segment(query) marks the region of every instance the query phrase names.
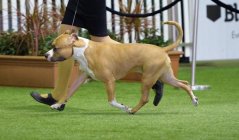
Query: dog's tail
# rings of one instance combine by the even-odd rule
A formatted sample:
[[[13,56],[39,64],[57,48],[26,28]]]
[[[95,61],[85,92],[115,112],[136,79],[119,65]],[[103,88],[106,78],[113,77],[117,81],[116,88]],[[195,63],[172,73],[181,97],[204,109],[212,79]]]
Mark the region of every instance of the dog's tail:
[[[178,25],[180,24],[174,21],[167,21],[162,24],[167,24],[176,26],[176,27],[178,31],[178,36],[176,40],[177,41],[172,44],[168,46],[163,48],[166,52],[167,52],[174,49],[175,48],[179,45],[182,39],[183,35],[183,31],[180,25]]]

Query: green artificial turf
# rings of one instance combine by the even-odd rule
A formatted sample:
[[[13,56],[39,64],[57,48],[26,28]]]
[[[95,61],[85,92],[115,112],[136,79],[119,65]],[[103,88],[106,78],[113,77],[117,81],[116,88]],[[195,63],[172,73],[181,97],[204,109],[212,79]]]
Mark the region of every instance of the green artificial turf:
[[[108,105],[103,83],[97,82],[91,82],[82,86],[67,104],[66,109],[62,112],[52,110],[47,106],[36,102],[28,95],[33,89],[42,92],[48,92],[52,89],[41,89],[8,87],[0,87],[0,140],[62,140],[66,139],[75,140],[92,140],[96,139],[103,140],[194,140],[239,140],[239,61],[229,62],[219,63],[200,63],[196,72],[196,84],[206,84],[211,86],[211,90],[199,91],[195,91],[195,95],[199,97],[199,106],[194,108],[187,94],[182,90],[176,89],[166,85],[164,89],[164,96],[158,107],[154,107],[152,103],[154,94],[151,92],[150,102],[138,112],[134,115],[129,115]],[[140,83],[132,83],[118,82],[116,88],[117,100],[120,102],[132,107],[138,103],[140,96]],[[190,68],[186,65],[181,65],[179,75],[179,79],[190,80]]]

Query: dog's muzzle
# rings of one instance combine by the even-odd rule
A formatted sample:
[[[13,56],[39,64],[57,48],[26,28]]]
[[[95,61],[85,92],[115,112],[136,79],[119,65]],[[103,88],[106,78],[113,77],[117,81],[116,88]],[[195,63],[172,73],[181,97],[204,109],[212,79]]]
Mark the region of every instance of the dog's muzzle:
[[[53,56],[54,52],[55,51],[51,50],[46,53],[44,55],[47,60],[51,62],[55,62],[67,60],[65,58],[61,56],[57,57],[55,57]]]

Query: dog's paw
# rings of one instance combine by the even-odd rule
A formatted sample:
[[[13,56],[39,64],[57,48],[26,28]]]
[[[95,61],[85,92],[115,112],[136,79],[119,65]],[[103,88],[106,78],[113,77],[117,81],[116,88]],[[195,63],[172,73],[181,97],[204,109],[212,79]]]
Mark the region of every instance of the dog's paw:
[[[128,107],[126,111],[127,113],[132,114],[132,108],[130,108]]]
[[[124,105],[123,111],[125,111],[127,113],[131,114],[131,112],[132,108],[129,107]]]
[[[194,106],[198,106],[199,102],[197,97],[196,97],[192,99],[192,102]]]
[[[64,110],[65,106],[65,104],[61,104],[57,103],[50,106],[50,107],[55,110],[62,111]]]

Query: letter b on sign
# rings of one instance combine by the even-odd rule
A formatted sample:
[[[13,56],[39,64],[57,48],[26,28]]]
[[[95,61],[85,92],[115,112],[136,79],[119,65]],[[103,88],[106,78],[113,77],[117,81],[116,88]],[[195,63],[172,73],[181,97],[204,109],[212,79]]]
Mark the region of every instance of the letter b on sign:
[[[214,22],[220,18],[221,16],[221,10],[220,6],[214,5],[207,5],[207,18],[208,18]]]

